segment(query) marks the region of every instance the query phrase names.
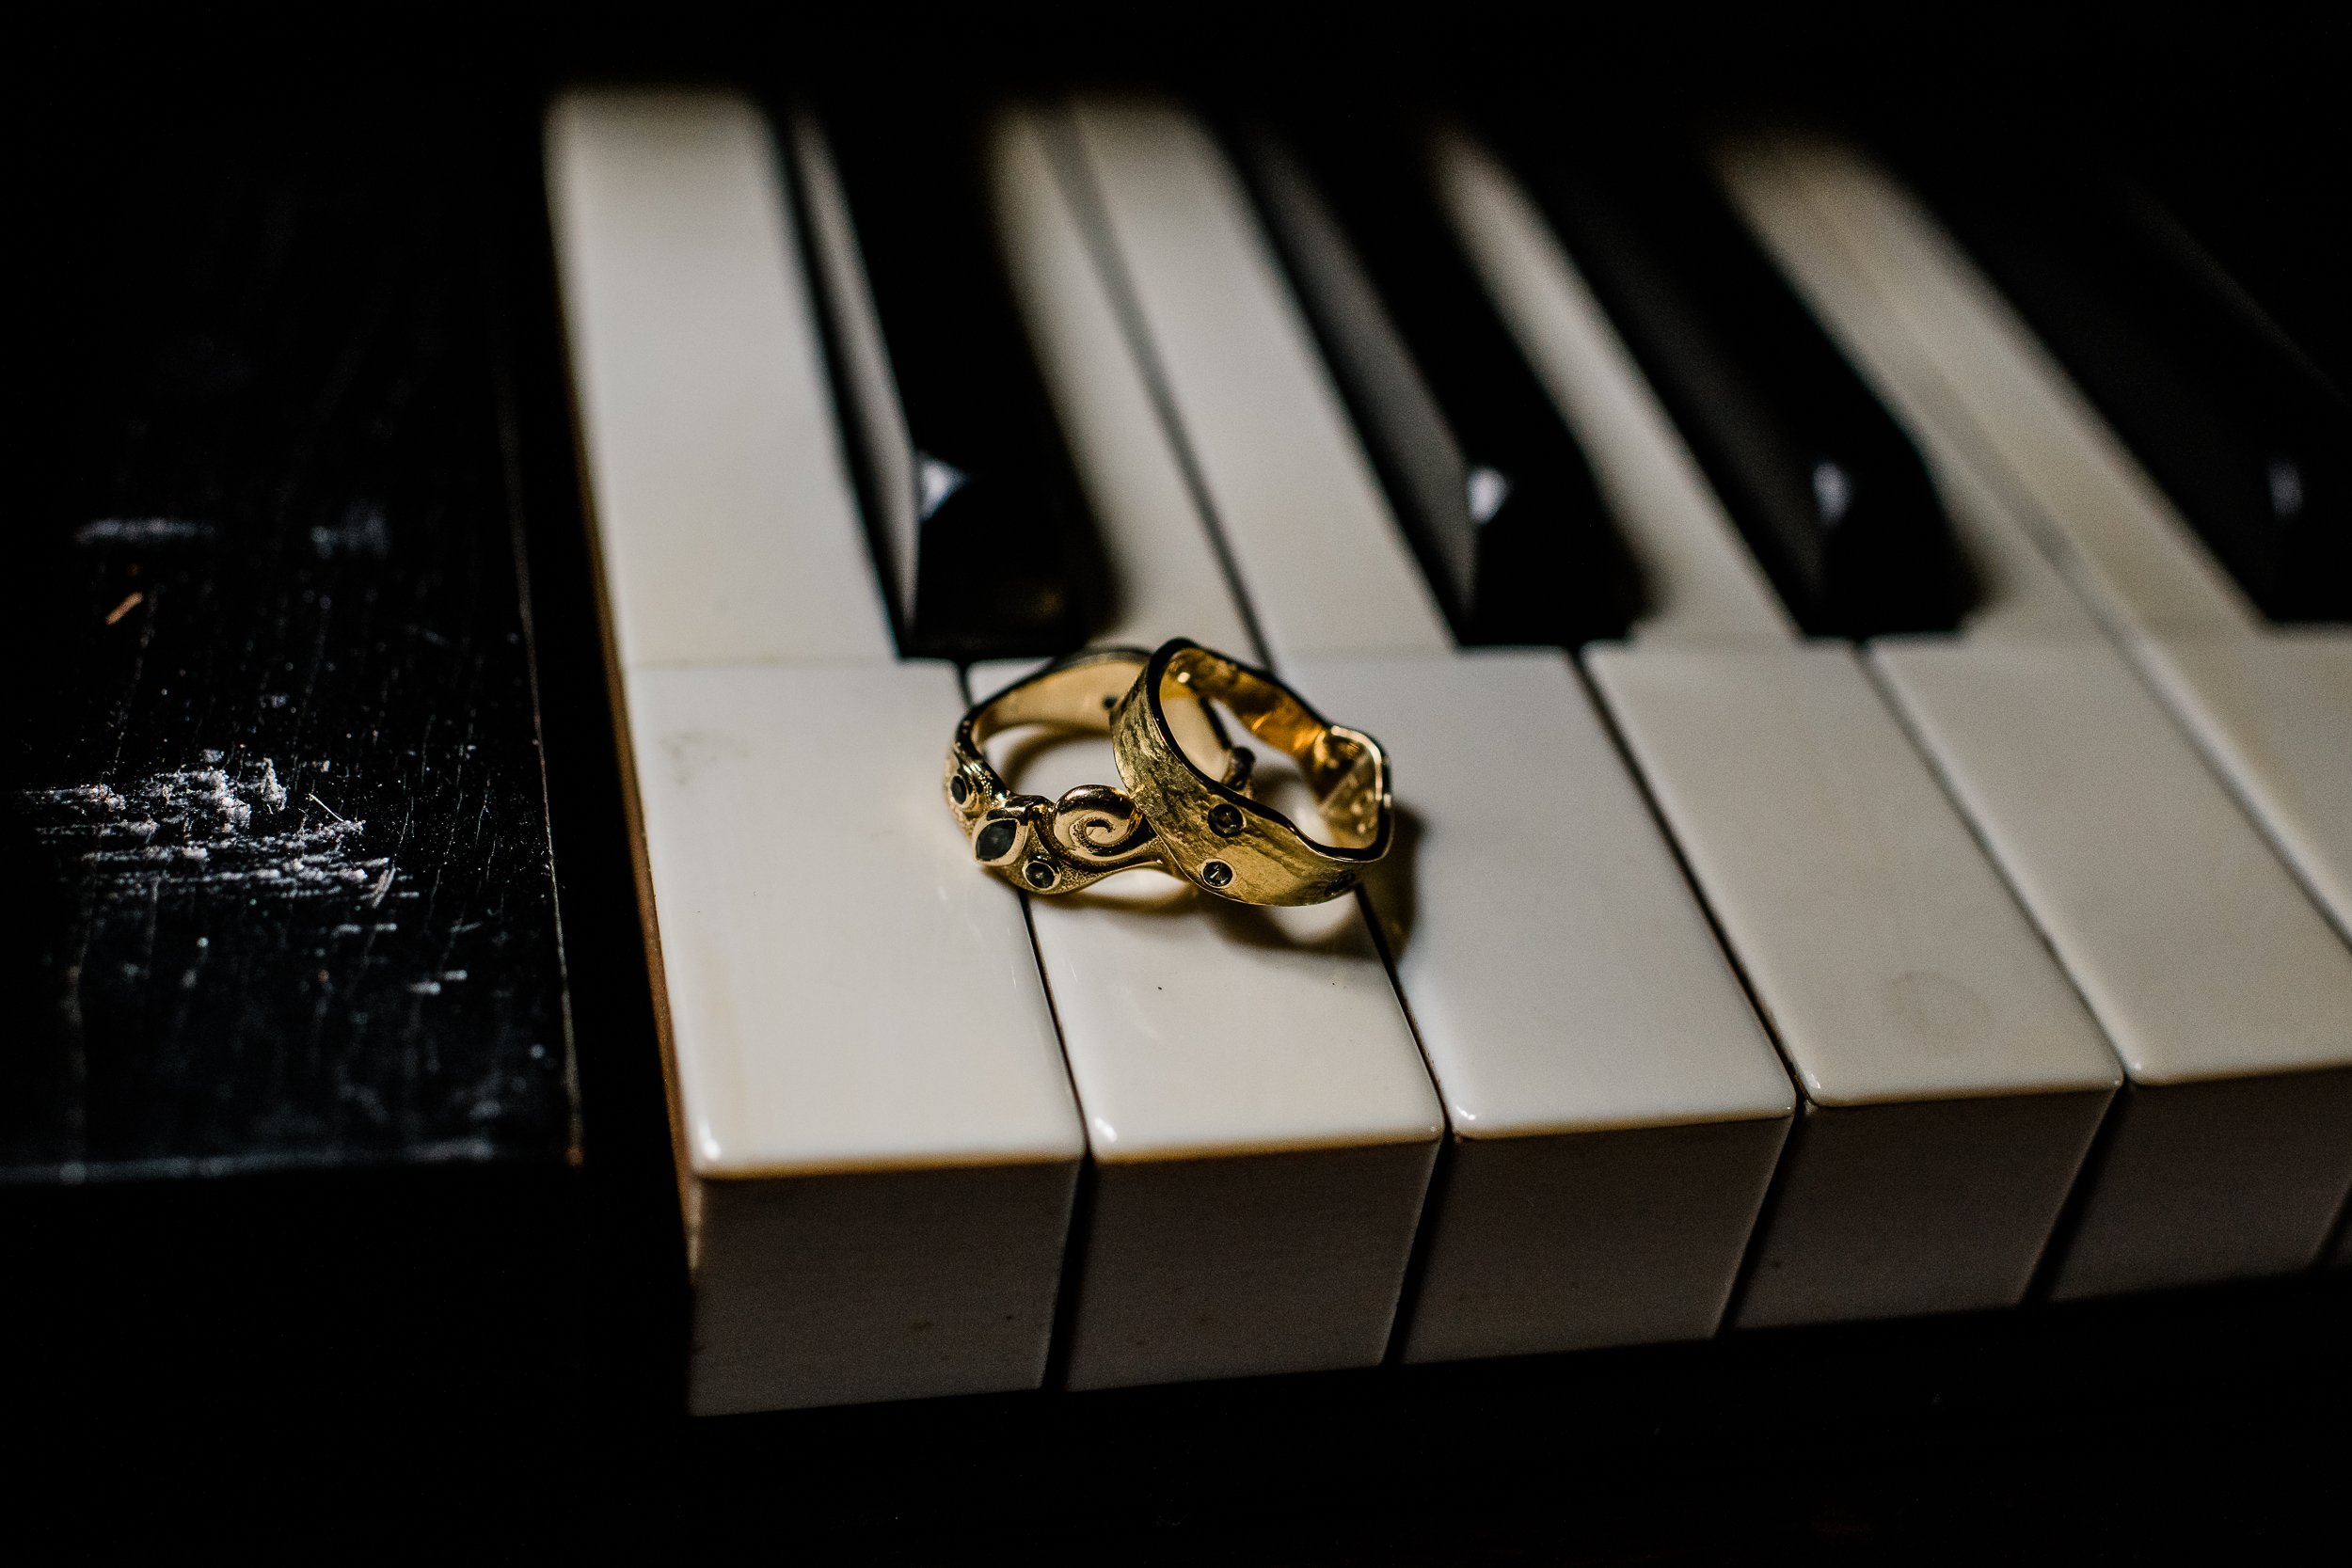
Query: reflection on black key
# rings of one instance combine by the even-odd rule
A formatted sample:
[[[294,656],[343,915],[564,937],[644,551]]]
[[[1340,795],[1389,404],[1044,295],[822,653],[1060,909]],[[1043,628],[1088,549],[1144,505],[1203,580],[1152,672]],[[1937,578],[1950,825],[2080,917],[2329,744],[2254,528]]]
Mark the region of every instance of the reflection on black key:
[[[1951,628],[1966,603],[1968,585],[1948,524],[1919,456],[1756,245],[1696,162],[1676,147],[1622,155],[1619,136],[1580,147],[1565,126],[1526,127],[1506,145],[1800,626],[1808,634],[1854,637]]]
[[[2341,162],[2324,141],[2299,144],[2290,152],[2267,142],[2252,154],[2239,147],[2211,147],[2193,163],[2161,163],[2137,169],[2169,219],[2175,220],[2221,271],[2258,304],[2257,313],[2284,332],[2298,353],[2340,390],[2352,387],[2352,312],[2341,281],[2347,269],[2347,234],[2352,234],[2352,194],[2342,176]]]
[[[1390,497],[1458,638],[1467,642],[1577,643],[1623,635],[1637,597],[1631,564],[1606,518],[1584,458],[1455,245],[1436,203],[1419,132],[1391,123],[1367,126],[1359,116],[1322,116],[1279,133],[1245,127],[1231,138]]]
[[[1925,186],[1942,214],[2264,613],[2281,621],[2352,619],[2352,406],[2198,245],[2154,204],[2098,177],[2000,160],[1971,166],[1931,168]]]
[[[1077,645],[1104,614],[1105,578],[1096,542],[1010,295],[986,197],[976,108],[890,96],[885,111],[868,97],[791,116],[790,133],[814,277],[823,299],[830,356],[862,504],[877,550],[902,653],[967,659],[1057,653]]]

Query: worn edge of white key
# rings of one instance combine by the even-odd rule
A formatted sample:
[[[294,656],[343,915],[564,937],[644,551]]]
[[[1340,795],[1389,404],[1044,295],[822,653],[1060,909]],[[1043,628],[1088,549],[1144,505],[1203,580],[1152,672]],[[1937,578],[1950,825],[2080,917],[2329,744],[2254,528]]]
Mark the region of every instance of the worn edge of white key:
[[[1164,101],[1081,97],[1068,110],[1154,362],[1173,408],[1176,438],[1186,444],[1202,480],[1213,525],[1234,559],[1268,657],[1279,664],[1303,654],[1357,651],[1444,651],[1452,642],[1433,593],[1403,550],[1365,551],[1357,541],[1398,532],[1334,386],[1233,169],[1207,131],[1186,111]]]
[[[2051,943],[2135,1083],[2154,1086],[2352,1065],[2352,954],[2119,649],[2104,640],[1970,642],[1924,638],[1882,640],[1867,656],[1927,754]],[[2131,803],[2128,822],[2110,808],[2118,800]]]
[[[2261,623],[2252,608],[2151,478],[2005,299],[1916,198],[1856,150],[1826,138],[1781,136],[1770,149],[1903,321],[1966,416],[1965,434],[2015,485],[2025,511],[2041,520],[2045,546],[2105,619],[2117,627],[2221,632],[2251,630]]]
[[[1488,151],[1458,130],[1447,129],[1431,145],[1439,199],[1477,273],[1590,460],[1597,485],[1641,574],[1645,603],[1631,631],[1635,641],[1787,644],[1797,629],[1625,344],[1565,250],[1524,192]]]
[[[2352,627],[2281,626],[2258,638],[2144,635],[2131,639],[2126,647],[2208,758],[2347,939],[2352,941]]]
[[[1828,1107],[2113,1089],[2121,1072],[2097,1026],[1849,647],[1817,642],[1778,650],[1589,646],[1582,657],[1809,1100]],[[1870,1015],[1850,980],[1874,974],[1891,988],[1917,975],[1900,1010],[1885,996]],[[1987,1011],[1967,1040],[1932,1040],[1941,1021],[1963,1022]],[[1825,951],[1824,934],[1869,950]],[[1835,925],[1823,934],[1807,922],[1826,918]]]
[[[2027,525],[1951,433],[1966,428],[1966,417],[1914,339],[1833,228],[1818,215],[1805,191],[1764,147],[1751,138],[1719,143],[1713,150],[1715,169],[1728,198],[1818,321],[1917,446],[1956,532],[1978,592],[1961,625],[1968,636],[2096,635],[2099,625]]]
[[[563,298],[609,616],[622,666],[893,657],[893,641],[863,537],[774,144],[763,116],[747,100],[730,93],[594,89],[562,94],[547,113],[547,168]]]

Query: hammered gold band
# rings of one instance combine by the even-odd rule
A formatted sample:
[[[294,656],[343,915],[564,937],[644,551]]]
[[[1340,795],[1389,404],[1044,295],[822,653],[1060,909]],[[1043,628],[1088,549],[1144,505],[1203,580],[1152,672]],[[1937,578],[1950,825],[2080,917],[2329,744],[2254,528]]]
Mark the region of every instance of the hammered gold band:
[[[1328,722],[1274,676],[1180,638],[1155,650],[1112,717],[1112,736],[1119,768],[1131,798],[1157,831],[1163,866],[1216,896],[1256,905],[1312,905],[1354,889],[1364,868],[1385,857],[1394,833],[1389,763],[1381,747],[1365,733]],[[1310,838],[1288,816],[1196,766],[1170,718],[1175,711],[1211,702],[1222,705],[1258,739],[1293,759],[1311,791],[1332,843]]]
[[[1362,869],[1386,854],[1394,831],[1388,760],[1369,735],[1327,722],[1275,677],[1179,638],[1149,655],[1135,649],[1096,650],[1064,658],[976,704],[960,723],[946,758],[945,792],[979,863],[1026,892],[1056,895],[1077,891],[1122,870],[1162,869],[1222,898],[1264,906],[1323,903],[1353,889]],[[1025,724],[1109,733],[1123,788],[1086,784],[1055,800],[1011,792],[985,752],[990,737]],[[1319,842],[1250,793],[1255,754],[1228,743],[1213,702],[1296,764],[1333,842]]]

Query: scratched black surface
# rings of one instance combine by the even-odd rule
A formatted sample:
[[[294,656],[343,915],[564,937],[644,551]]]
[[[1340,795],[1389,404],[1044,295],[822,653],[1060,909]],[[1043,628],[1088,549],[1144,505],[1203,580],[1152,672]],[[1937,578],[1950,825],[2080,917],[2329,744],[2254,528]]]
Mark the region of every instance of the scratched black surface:
[[[580,1145],[503,417],[486,159],[430,113],[309,102],[296,111],[122,118],[112,103],[50,131],[74,156],[34,200],[45,272],[29,367],[32,471],[8,500],[11,567],[1,591],[16,672],[5,812],[19,907],[32,911],[16,959],[14,1040],[0,1056],[0,1178],[32,1182],[429,1162],[564,1162]]]

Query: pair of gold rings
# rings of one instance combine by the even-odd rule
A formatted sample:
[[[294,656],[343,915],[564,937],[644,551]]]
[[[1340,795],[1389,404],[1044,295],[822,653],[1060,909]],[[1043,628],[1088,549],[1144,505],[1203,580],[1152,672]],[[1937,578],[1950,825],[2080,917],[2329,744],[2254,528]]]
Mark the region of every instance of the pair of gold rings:
[[[1362,870],[1387,854],[1394,830],[1389,765],[1382,748],[1364,733],[1328,722],[1274,676],[1179,638],[1148,654],[1138,649],[1090,650],[1058,661],[977,704],[961,721],[946,758],[946,794],[978,863],[1029,894],[1070,894],[1121,871],[1147,867],[1170,873],[1216,896],[1256,905],[1317,905],[1353,890]],[[1109,732],[1122,787],[1083,784],[1056,799],[1011,793],[983,750],[993,735],[1029,724]],[[1331,843],[1311,838],[1280,812],[1252,797],[1255,753],[1229,743],[1212,703],[1219,704],[1257,738],[1293,760],[1315,801]]]

